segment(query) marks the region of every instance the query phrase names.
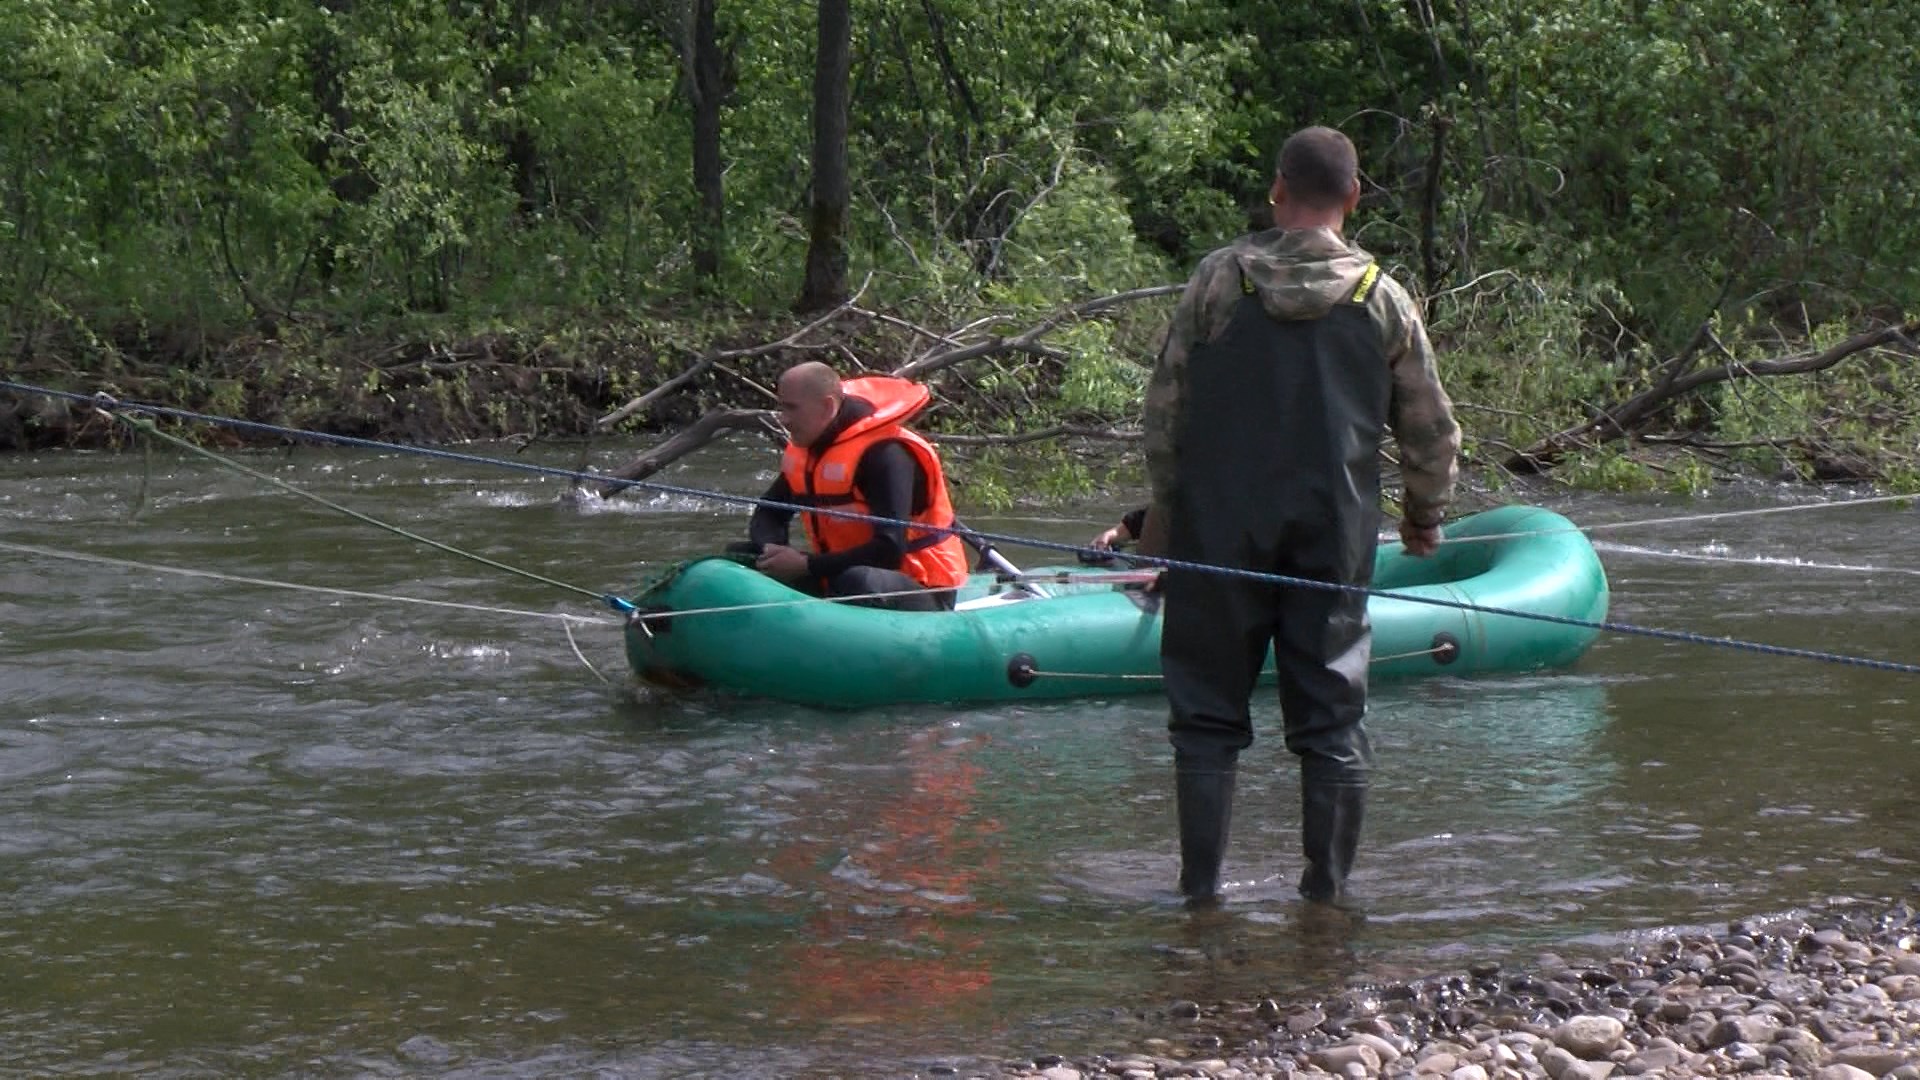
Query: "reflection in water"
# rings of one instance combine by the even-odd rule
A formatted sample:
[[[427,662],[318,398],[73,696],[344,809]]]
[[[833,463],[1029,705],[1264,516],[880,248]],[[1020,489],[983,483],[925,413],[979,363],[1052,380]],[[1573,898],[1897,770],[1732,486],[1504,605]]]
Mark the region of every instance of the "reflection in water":
[[[1642,639],[1606,638],[1574,673],[1380,687],[1371,719],[1380,765],[1355,882],[1364,917],[1330,930],[1297,900],[1299,785],[1269,695],[1256,708],[1257,742],[1243,760],[1224,911],[1191,917],[1173,901],[1177,857],[1164,704],[1156,695],[945,713],[901,708],[848,716],[713,696],[632,698],[593,681],[554,626],[9,558],[0,562],[0,824],[0,1040],[26,1072],[301,1072],[771,1076],[897,1074],[932,1057],[1121,1050],[1168,1029],[1170,1003],[1311,993],[1537,951],[1612,950],[1634,935],[1851,895],[1892,896],[1907,888],[1920,858],[1920,726],[1910,716],[1914,682],[1897,676]],[[161,465],[142,519],[126,520],[138,480],[112,455],[0,460],[0,523],[7,540],[379,592],[578,613],[570,598],[405,545],[223,475]],[[736,539],[744,515],[649,499],[586,515],[557,504],[560,487],[390,459],[303,452],[254,462],[381,517],[589,587],[626,587],[647,569]],[[1606,556],[1619,620],[1884,657],[1920,653],[1920,581],[1789,575],[1783,568],[1661,561],[1620,550]],[[1858,512],[1843,527],[1782,517],[1742,541],[1756,555],[1871,566],[1907,544],[1908,517]],[[744,492],[765,487],[764,460],[716,455],[674,482]],[[1073,520],[976,522],[987,528],[1080,540],[1106,506]],[[622,670],[618,628],[580,630],[580,647],[606,673]],[[1594,500],[1555,507],[1578,521],[1672,511]],[[1690,552],[1722,542],[1711,525],[1662,535],[1661,547]]]
[[[939,727],[908,734],[899,753],[905,768],[876,776],[863,794],[863,810],[839,836],[798,838],[773,863],[778,875],[814,907],[779,967],[790,992],[785,1005],[796,1020],[915,1028],[981,1000],[994,981],[980,915],[994,906],[975,894],[997,872],[999,856],[991,841],[999,822],[978,809],[980,768],[969,756],[989,740],[982,733],[951,737]]]

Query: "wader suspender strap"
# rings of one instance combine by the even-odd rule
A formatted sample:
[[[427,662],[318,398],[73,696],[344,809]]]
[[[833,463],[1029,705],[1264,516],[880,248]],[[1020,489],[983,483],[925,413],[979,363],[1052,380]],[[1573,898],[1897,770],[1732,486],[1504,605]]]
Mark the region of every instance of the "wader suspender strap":
[[[1368,264],[1351,297],[1351,302],[1357,305],[1364,306],[1380,274],[1379,263]]]

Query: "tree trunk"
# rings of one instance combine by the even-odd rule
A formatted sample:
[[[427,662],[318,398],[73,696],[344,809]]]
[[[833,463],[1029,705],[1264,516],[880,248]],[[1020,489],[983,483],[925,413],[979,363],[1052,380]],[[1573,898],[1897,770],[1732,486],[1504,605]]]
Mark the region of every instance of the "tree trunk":
[[[313,140],[307,148],[307,159],[317,172],[327,177],[331,191],[340,204],[357,205],[366,203],[376,191],[375,181],[349,150],[336,157],[334,148],[351,146],[352,114],[345,100],[341,24],[352,16],[355,0],[318,0],[316,7],[322,18],[308,46],[308,62],[311,75],[310,91],[317,111],[326,123],[326,133]],[[329,282],[335,272],[334,235],[341,214],[336,210],[322,226],[322,234],[313,247],[318,277],[323,284]]]
[[[848,126],[851,22],[849,0],[819,0],[814,102],[810,238],[803,287],[794,309],[802,313],[827,309],[845,301],[847,294],[847,258],[845,232],[850,200],[848,166]]]
[[[693,115],[693,180],[698,202],[693,229],[692,260],[697,275],[710,278],[718,275],[724,242],[724,194],[721,149],[721,106],[725,95],[723,58],[716,35],[716,0],[693,0],[690,10],[689,39],[685,53],[688,70],[687,84]]]
[[[523,114],[516,110],[516,118],[503,133],[503,149],[517,198],[517,212],[524,219],[531,218],[540,208],[542,163],[537,142]],[[529,0],[519,0],[514,4],[509,29],[510,39],[489,42],[494,50],[506,52],[510,59],[495,69],[492,87],[495,93],[505,90],[520,98],[531,81],[527,61],[527,42],[531,17]]]

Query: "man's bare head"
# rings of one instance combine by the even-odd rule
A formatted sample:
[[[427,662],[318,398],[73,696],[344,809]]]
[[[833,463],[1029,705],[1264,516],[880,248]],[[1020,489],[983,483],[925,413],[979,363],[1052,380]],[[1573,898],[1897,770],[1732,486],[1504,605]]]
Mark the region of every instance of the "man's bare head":
[[[838,396],[841,392],[840,378],[833,368],[823,362],[809,361],[789,367],[779,376],[778,387],[783,394],[790,389],[796,394],[811,397]]]
[[[824,433],[837,416],[843,397],[840,377],[829,365],[815,361],[809,361],[787,368],[777,382],[778,414],[792,441],[799,446],[809,447]]]
[[[1276,194],[1283,188],[1285,198],[1302,208],[1316,211],[1351,210],[1358,196],[1358,162],[1355,147],[1345,134],[1328,127],[1316,126],[1299,130],[1286,140],[1279,153],[1276,168]]]

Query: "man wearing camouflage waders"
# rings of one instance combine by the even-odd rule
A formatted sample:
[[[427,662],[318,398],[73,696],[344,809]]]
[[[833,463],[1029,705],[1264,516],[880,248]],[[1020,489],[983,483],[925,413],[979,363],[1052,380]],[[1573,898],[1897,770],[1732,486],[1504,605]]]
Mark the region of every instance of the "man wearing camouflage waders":
[[[1139,550],[1180,560],[1357,586],[1371,583],[1380,510],[1378,454],[1389,424],[1399,445],[1404,494],[1400,536],[1415,556],[1434,552],[1454,481],[1459,435],[1419,313],[1408,293],[1340,232],[1359,199],[1357,155],[1348,137],[1327,127],[1299,130],[1283,144],[1270,194],[1275,227],[1207,255],[1178,305],[1146,394],[1144,422],[1152,496]],[[1339,903],[1357,849],[1372,753],[1364,726],[1371,639],[1364,592],[1280,586],[1218,573],[1173,569],[1164,574],[1163,672],[1170,704],[1181,853],[1180,891],[1192,905],[1218,902],[1238,753],[1253,742],[1249,700],[1271,644],[1276,660],[1286,746],[1302,760],[1304,870],[1299,890],[1308,900]]]

